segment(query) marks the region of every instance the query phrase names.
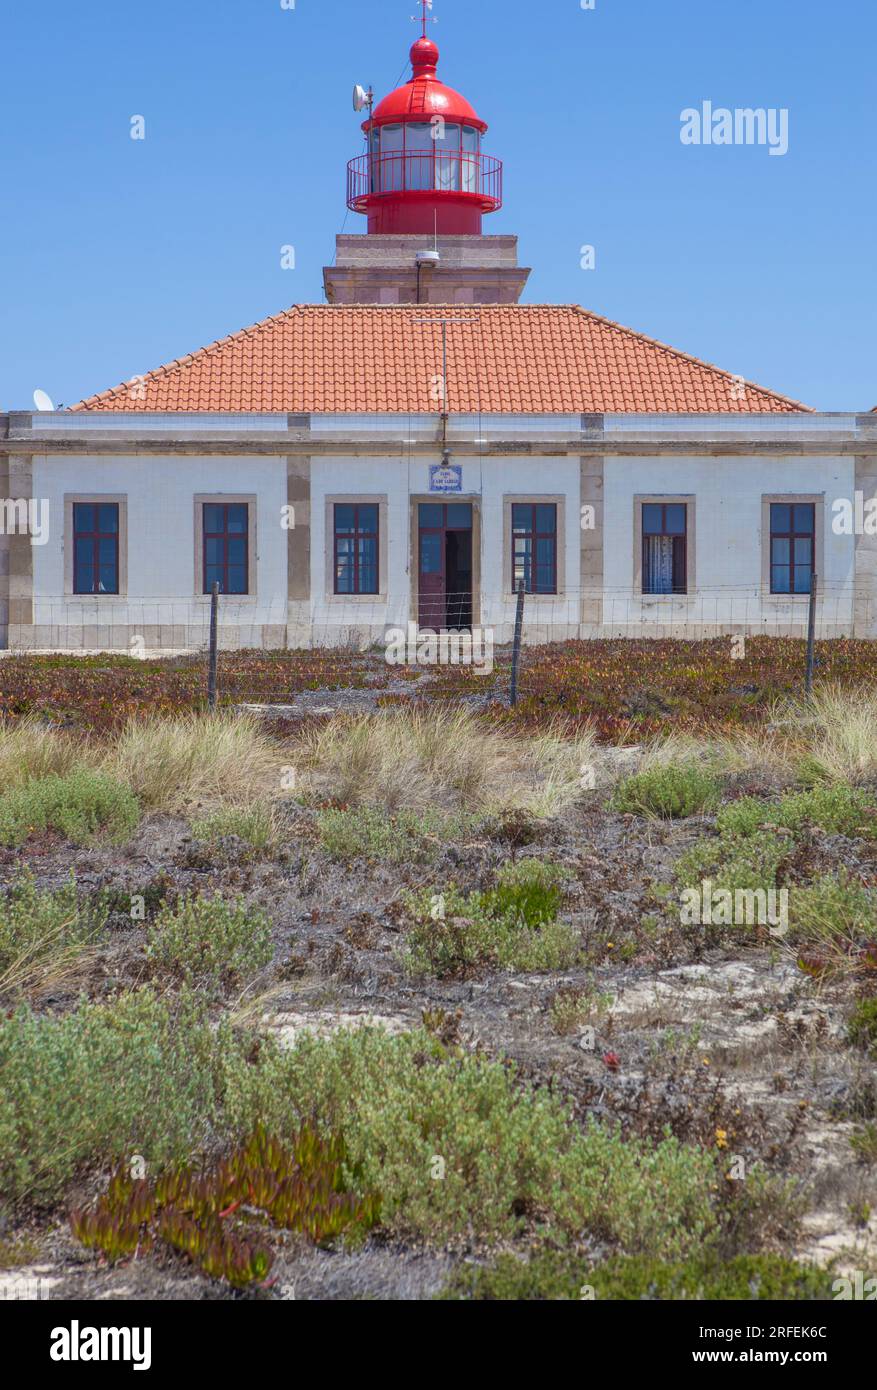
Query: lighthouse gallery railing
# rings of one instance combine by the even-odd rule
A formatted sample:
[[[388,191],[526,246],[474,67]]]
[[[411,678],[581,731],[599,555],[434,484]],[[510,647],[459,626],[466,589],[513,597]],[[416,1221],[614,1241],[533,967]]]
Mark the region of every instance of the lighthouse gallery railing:
[[[369,200],[376,196],[406,192],[436,192],[452,194],[467,194],[480,199],[485,210],[493,211],[502,206],[502,161],[493,156],[475,152],[437,151],[364,153],[348,163],[348,206],[355,211],[365,211]]]

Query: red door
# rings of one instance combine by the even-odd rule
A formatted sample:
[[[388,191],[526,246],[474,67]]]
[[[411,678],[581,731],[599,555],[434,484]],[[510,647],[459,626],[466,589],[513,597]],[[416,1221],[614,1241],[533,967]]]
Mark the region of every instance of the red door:
[[[469,629],[472,619],[472,503],[420,503],[418,508],[419,626],[423,630]]]
[[[446,576],[445,507],[442,503],[419,504],[419,628],[438,631],[446,627]]]

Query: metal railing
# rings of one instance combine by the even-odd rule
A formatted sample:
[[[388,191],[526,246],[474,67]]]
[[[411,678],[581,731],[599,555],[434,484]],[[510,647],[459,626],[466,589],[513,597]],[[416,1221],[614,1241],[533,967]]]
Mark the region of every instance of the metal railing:
[[[493,156],[475,152],[445,151],[437,141],[435,149],[421,152],[404,151],[363,154],[348,163],[348,207],[354,211],[367,211],[370,199],[405,192],[458,195],[469,195],[479,200],[483,211],[494,211],[502,206],[502,161]]]

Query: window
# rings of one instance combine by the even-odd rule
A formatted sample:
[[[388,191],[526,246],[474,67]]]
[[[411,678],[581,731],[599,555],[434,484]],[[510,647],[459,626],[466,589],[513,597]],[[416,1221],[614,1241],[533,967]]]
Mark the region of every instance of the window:
[[[428,123],[408,123],[405,128],[406,172],[406,187],[411,190],[427,190],[433,188],[435,181],[435,172],[434,159],[436,146],[433,137],[433,127]]]
[[[642,593],[647,594],[685,594],[687,590],[687,505],[683,503],[650,503],[642,503]]]
[[[377,503],[362,504],[338,503],[334,506],[334,592],[338,595],[366,595],[379,593],[379,548],[378,544],[379,508]]]
[[[230,595],[246,595],[249,591],[249,511],[247,503],[204,503],[203,508],[203,593],[211,594],[214,583],[218,582],[220,593]]]
[[[774,594],[810,594],[813,570],[815,539],[815,505],[811,503],[789,503],[770,503],[770,591]]]
[[[77,594],[119,594],[119,503],[73,503],[73,592]]]
[[[475,193],[479,192],[478,181],[480,138],[480,134],[476,129],[464,126],[462,134],[462,188],[464,192]]]
[[[404,127],[399,124],[383,126],[380,133],[381,145],[381,192],[401,191],[403,187]]]
[[[512,574],[513,587],[516,592],[523,578],[527,594],[555,594],[557,590],[557,505],[553,503],[513,503],[512,508]]]
[[[460,186],[460,166],[461,126],[454,124],[447,124],[444,128],[443,138],[436,140],[435,145],[436,157],[436,188],[442,191],[457,191]]]

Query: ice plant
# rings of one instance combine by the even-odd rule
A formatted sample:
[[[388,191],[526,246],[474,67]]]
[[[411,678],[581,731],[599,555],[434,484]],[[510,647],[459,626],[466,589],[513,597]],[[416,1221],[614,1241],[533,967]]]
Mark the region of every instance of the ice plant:
[[[258,1128],[245,1144],[221,1160],[200,1170],[182,1166],[162,1173],[153,1182],[132,1178],[123,1164],[112,1175],[108,1187],[93,1209],[71,1213],[73,1234],[86,1246],[99,1249],[112,1262],[142,1253],[160,1243],[179,1251],[210,1276],[238,1288],[265,1281],[274,1258],[262,1235],[265,1219],[275,1228],[299,1232],[318,1245],[332,1241],[346,1232],[370,1230],[379,1220],[380,1206],[377,1196],[348,1192],[344,1175],[347,1157],[343,1140],[338,1134],[325,1138],[306,1126],[290,1141],[283,1141]],[[248,1229],[258,1223],[256,1236]]]

